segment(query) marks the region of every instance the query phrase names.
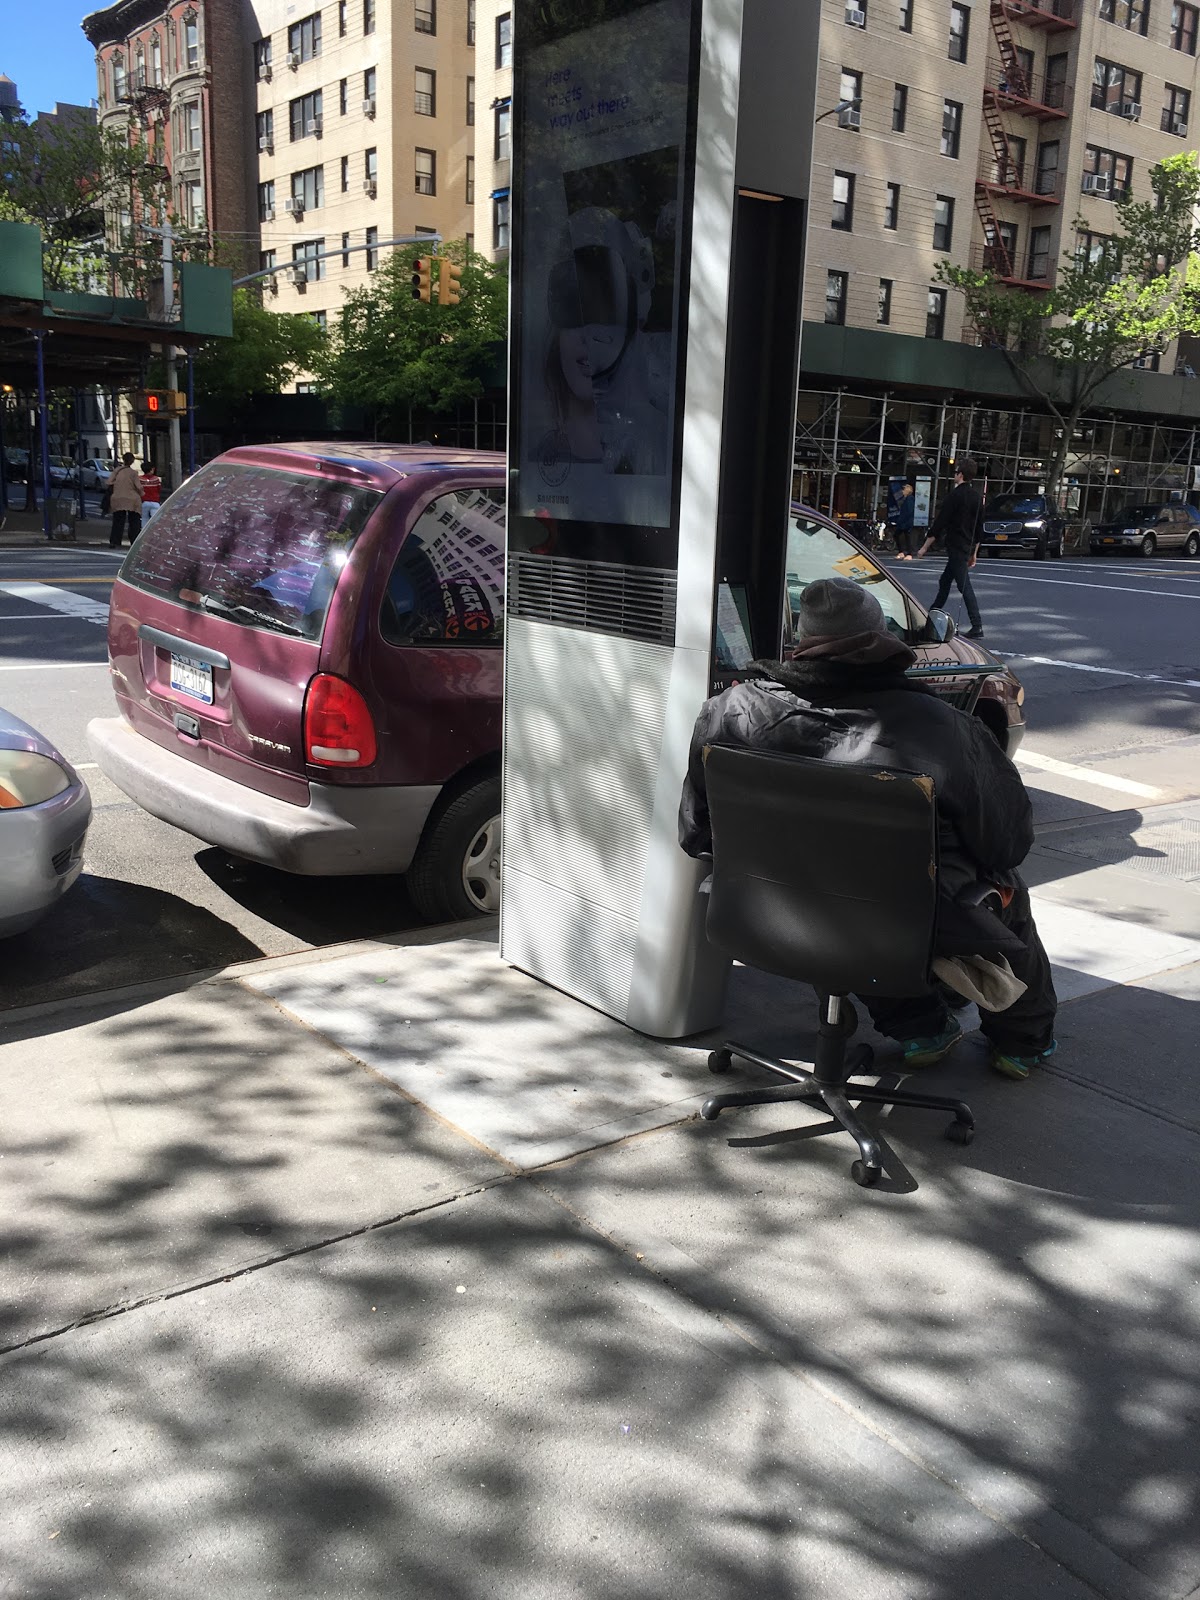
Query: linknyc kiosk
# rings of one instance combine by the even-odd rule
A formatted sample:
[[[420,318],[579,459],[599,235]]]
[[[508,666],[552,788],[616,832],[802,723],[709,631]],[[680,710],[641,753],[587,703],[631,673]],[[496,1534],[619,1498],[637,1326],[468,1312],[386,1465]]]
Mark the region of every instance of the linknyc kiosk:
[[[505,667],[502,958],[646,1034],[676,1038],[717,1024],[728,965],[705,941],[703,869],[677,845],[677,812],[693,724],[703,700],[753,658],[779,652],[797,384],[803,256],[815,90],[819,0],[515,0],[509,493]]]

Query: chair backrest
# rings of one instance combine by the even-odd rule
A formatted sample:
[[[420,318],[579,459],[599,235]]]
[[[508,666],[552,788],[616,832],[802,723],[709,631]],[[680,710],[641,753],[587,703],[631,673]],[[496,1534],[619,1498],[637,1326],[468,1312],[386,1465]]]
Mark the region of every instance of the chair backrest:
[[[938,856],[933,780],[917,774],[726,746],[712,746],[706,754],[705,782],[713,836],[713,874],[707,923],[709,940],[734,958],[758,968],[809,983],[825,993],[900,996],[920,993],[928,985],[936,912]]]

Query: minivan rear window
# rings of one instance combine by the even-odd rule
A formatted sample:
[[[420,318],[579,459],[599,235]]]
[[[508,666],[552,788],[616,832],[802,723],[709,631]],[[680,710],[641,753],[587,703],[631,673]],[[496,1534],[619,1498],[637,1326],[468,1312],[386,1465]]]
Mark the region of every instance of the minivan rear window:
[[[121,568],[120,578],[140,589],[244,625],[319,640],[336,581],[352,547],[382,495],[377,491],[327,477],[234,462],[215,462],[202,469],[176,491],[138,537]]]

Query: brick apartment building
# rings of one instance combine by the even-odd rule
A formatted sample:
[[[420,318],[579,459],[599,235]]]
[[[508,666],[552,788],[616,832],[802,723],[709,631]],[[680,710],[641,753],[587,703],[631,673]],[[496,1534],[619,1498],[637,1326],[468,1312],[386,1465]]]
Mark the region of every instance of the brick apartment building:
[[[104,126],[120,129],[136,123],[148,143],[154,164],[162,169],[164,191],[179,227],[221,243],[227,264],[252,263],[258,250],[252,201],[250,82],[242,0],[118,0],[117,4],[87,16],[81,26],[96,50],[99,116]],[[138,198],[131,196],[130,205],[109,221],[113,232],[124,242],[137,238],[136,223],[160,223],[162,215],[140,216]]]
[[[480,111],[476,131],[475,168],[477,181],[475,192],[475,233],[479,249],[496,261],[507,259],[510,240],[510,217],[513,15],[512,0],[479,0],[476,69]]]

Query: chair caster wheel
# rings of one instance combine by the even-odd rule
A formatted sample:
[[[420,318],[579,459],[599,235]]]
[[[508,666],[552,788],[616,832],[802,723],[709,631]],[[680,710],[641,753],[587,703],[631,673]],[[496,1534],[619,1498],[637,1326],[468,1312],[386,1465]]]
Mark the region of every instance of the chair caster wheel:
[[[700,1116],[702,1120],[713,1122],[719,1117],[721,1107],[712,1100],[707,1100],[702,1105],[700,1109]]]
[[[881,1168],[877,1166],[868,1166],[861,1159],[856,1159],[852,1164],[850,1171],[852,1177],[857,1184],[863,1187],[872,1187],[878,1182],[881,1175]]]
[[[707,1064],[710,1072],[719,1075],[730,1071],[732,1064],[732,1055],[727,1049],[720,1049],[709,1054]]]
[[[975,1132],[974,1124],[965,1124],[955,1120],[950,1123],[946,1129],[945,1136],[949,1141],[966,1147],[972,1143]]]

